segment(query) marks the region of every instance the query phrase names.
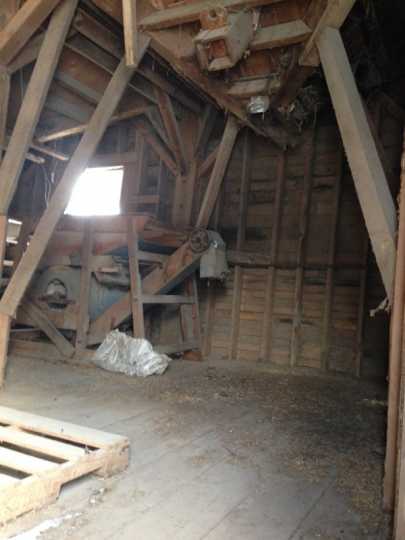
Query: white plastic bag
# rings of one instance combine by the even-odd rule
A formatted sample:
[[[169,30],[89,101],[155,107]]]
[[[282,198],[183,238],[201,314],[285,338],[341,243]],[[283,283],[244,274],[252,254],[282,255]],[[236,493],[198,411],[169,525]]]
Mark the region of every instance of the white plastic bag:
[[[162,375],[168,366],[170,359],[167,355],[156,353],[148,340],[144,339],[133,338],[117,330],[112,330],[106,337],[97,350],[93,360],[96,365],[110,371],[120,372],[132,376],[145,377],[154,374]]]

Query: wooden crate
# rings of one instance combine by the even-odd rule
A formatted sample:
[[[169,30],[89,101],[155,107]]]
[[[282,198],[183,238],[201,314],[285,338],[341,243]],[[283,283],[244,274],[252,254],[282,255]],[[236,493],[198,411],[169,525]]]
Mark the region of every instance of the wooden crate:
[[[4,407],[0,407],[0,525],[28,511],[39,508],[57,499],[62,485],[72,480],[92,472],[106,477],[127,468],[129,456],[129,440],[124,437]]]

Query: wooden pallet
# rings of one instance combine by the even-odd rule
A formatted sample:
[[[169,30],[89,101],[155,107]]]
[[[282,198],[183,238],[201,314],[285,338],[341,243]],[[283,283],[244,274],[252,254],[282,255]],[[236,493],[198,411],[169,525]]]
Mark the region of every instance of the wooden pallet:
[[[0,525],[28,511],[39,508],[57,499],[62,485],[72,480],[93,472],[106,477],[127,468],[129,456],[129,440],[125,437],[35,415],[0,406]]]

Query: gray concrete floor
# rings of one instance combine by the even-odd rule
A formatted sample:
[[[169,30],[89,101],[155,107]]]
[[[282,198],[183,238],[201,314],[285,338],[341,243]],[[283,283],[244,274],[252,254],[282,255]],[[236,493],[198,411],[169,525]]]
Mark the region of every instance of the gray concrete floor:
[[[57,502],[39,511],[30,513],[0,530],[0,538],[11,538],[54,518],[64,518],[59,525],[42,533],[40,539],[219,540],[382,539],[384,519],[380,510],[380,493],[384,446],[384,387],[348,379],[311,377],[305,374],[290,375],[278,372],[264,372],[234,364],[227,367],[205,363],[197,364],[175,361],[165,375],[141,380],[89,369],[15,358],[10,361],[6,386],[0,394],[0,404],[125,435],[131,439],[131,460],[129,470],[108,480],[89,476],[64,487]],[[40,538],[29,534],[20,538]]]

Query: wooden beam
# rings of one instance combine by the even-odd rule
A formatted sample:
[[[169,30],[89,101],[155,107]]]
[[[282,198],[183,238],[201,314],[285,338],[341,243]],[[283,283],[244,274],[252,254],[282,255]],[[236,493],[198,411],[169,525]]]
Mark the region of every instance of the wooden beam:
[[[399,455],[403,458],[403,445],[398,455],[398,446],[401,433],[400,419],[401,387],[404,377],[403,367],[404,357],[403,339],[404,333],[405,270],[405,134],[404,130],[403,147],[401,166],[401,182],[399,196],[399,218],[397,252],[393,304],[390,323],[388,390],[388,400],[386,446],[383,488],[383,506],[385,510],[390,511],[394,510],[397,488],[397,460]],[[405,534],[405,524],[404,507],[397,506],[395,521],[397,530],[402,534],[397,535],[398,540]],[[399,463],[400,469],[399,481],[404,480],[403,461]],[[405,430],[402,426],[402,435]]]
[[[219,191],[226,171],[239,130],[239,123],[233,115],[229,115],[222,139],[219,147],[214,166],[203,200],[198,218],[196,223],[197,227],[207,227],[218,196]]]
[[[77,0],[64,0],[52,16],[40,53],[29,83],[5,156],[0,168],[0,214],[6,214],[17,186],[19,176],[47,95],[62,48],[77,4]]]
[[[66,138],[84,133],[88,126],[88,122],[74,127],[43,134],[36,139],[37,142],[41,144]],[[111,117],[109,125],[125,120],[146,114],[150,108],[149,106],[141,106],[139,107],[135,107],[119,113]]]
[[[198,167],[196,151],[196,136],[198,127],[197,118],[194,114],[190,113],[184,117],[180,127],[182,133],[184,152],[186,163],[186,171],[181,174],[179,173],[176,178],[174,196],[172,208],[172,225],[177,228],[185,228],[191,226],[193,203],[195,200],[195,188],[198,175]]]
[[[0,64],[6,65],[11,61],[44,21],[61,0],[27,0],[5,27],[0,33]],[[75,9],[77,2],[65,2],[66,9],[71,8]],[[69,10],[64,14],[68,17]]]
[[[3,386],[5,375],[7,361],[8,347],[9,336],[11,323],[11,318],[7,315],[0,313],[0,388]]]
[[[193,304],[194,302],[193,297],[182,295],[171,294],[165,295],[160,295],[142,294],[142,300],[144,304],[173,304],[177,305],[182,304]]]
[[[38,225],[29,245],[0,302],[0,312],[14,316],[18,305],[37,267],[56,226],[68,203],[73,185],[77,179],[87,166],[102,137],[112,115],[122,96],[135,69],[126,67],[124,59],[122,60],[107,88],[102,99],[94,113],[86,131],[67,166],[47,208]],[[142,44],[142,53],[146,51],[149,41],[145,39]]]
[[[205,107],[203,114],[201,118],[196,143],[196,154],[199,156],[204,157],[205,155],[209,140],[217,118],[218,112],[209,102]]]
[[[319,65],[320,61],[317,46],[318,40],[320,36],[325,28],[332,28],[337,30],[342,26],[353,6],[356,0],[328,0],[327,6],[318,22],[316,27],[307,42],[299,60],[299,64],[303,66],[311,66],[315,67]]]
[[[219,148],[219,144],[218,147],[214,148],[206,158],[201,164],[199,167],[198,172],[198,176],[203,176],[209,172],[211,170],[215,163],[217,156]]]
[[[317,44],[330,93],[358,196],[377,262],[388,298],[392,301],[392,294],[396,249],[396,209],[388,185],[387,181],[367,119],[339,30],[327,28],[320,34]]]
[[[6,127],[8,108],[10,88],[10,76],[4,68],[0,65],[0,163],[2,159],[2,149],[5,148],[6,142]]]
[[[136,338],[145,338],[145,328],[143,308],[142,288],[138,254],[138,235],[133,216],[128,216],[128,252],[130,275],[130,287],[131,307],[133,322],[133,336]]]
[[[169,96],[164,92],[158,88],[155,88],[155,91],[161,116],[174,154],[176,159],[177,165],[181,172],[187,172],[187,158],[184,150],[184,146],[175,112]]]
[[[20,308],[32,323],[35,326],[42,330],[55,345],[62,355],[69,358],[73,356],[75,352],[75,350],[71,343],[64,337],[43,312],[33,301],[26,300],[21,304]]]
[[[140,132],[146,141],[165,164],[170,171],[175,175],[176,175],[178,171],[176,163],[165,146],[155,134],[153,130],[147,122],[141,121],[136,122],[136,130]]]
[[[92,222],[89,218],[84,225],[84,234],[81,253],[80,286],[80,299],[77,316],[76,348],[78,352],[86,348],[87,342],[87,335],[90,321],[89,316],[90,294],[92,270],[92,257],[93,237]]]
[[[152,30],[153,29],[157,30],[192,22],[199,20],[200,13],[212,9],[212,0],[204,0],[186,4],[181,4],[180,6],[170,7],[166,9],[155,12],[143,18],[140,22],[140,26],[144,29]],[[277,3],[284,0],[217,0],[214,6],[218,9],[223,8],[230,10],[239,9],[247,9],[263,5],[269,5]]]
[[[137,0],[122,0],[123,10],[124,39],[125,45],[125,52],[126,62],[128,66],[133,67],[138,64],[137,57],[138,59],[138,38],[137,15],[137,11],[136,6]]]
[[[260,27],[257,31],[252,41],[249,46],[250,50],[258,50],[269,49],[288,46],[294,44],[300,43],[306,39],[311,33],[311,29],[301,20],[294,20],[286,23],[272,25],[265,27]]]
[[[138,132],[136,134],[134,155],[136,156],[136,162],[125,165],[124,170],[124,174],[122,187],[121,206],[125,213],[132,214],[136,212],[139,202],[138,198],[140,193],[141,183],[145,170],[145,138]]]
[[[102,49],[106,51],[116,58],[121,59],[123,53],[122,40],[120,36],[112,32],[87,13],[79,8],[73,23],[73,27],[82,35]],[[138,66],[137,74],[161,89],[187,108],[198,114],[201,109],[198,103],[185,94],[180,88],[169,81],[157,71],[146,65]],[[151,101],[156,103],[155,97],[141,90],[136,83],[132,82],[131,88],[133,89]],[[73,45],[78,52],[84,54],[84,47],[80,46],[78,36],[68,44]],[[93,47],[91,57],[87,55],[88,58],[96,60],[96,52]],[[87,51],[90,53],[89,41],[87,41]],[[97,58],[102,59],[98,53]],[[103,63],[98,62],[99,66]]]
[[[0,215],[0,280],[2,277],[3,270],[5,251],[6,253],[7,238],[8,220],[7,215]]]

